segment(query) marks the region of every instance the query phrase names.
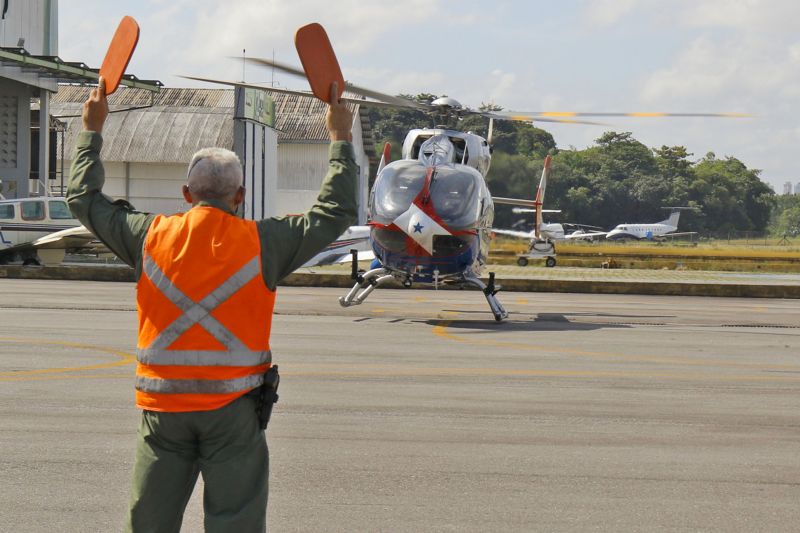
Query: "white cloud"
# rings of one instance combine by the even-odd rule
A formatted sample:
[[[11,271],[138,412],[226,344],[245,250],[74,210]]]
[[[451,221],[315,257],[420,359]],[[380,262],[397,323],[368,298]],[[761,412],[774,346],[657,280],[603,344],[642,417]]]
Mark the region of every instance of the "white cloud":
[[[618,23],[642,4],[642,0],[591,0],[586,3],[586,8],[583,15],[584,19],[584,24],[591,27],[607,27]]]
[[[169,86],[185,86],[191,83],[171,76],[176,72],[240,80],[243,65],[227,56],[258,55],[298,64],[292,38],[296,28],[313,20],[322,23],[328,31],[348,80],[384,92],[448,94],[472,108],[487,100],[513,110],[704,111],[745,111],[759,115],[750,121],[667,120],[609,121],[617,131],[631,131],[648,146],[684,144],[699,157],[710,151],[738,156],[749,166],[762,169],[774,184],[800,176],[795,160],[800,106],[800,42],[797,34],[800,2],[785,0],[595,0],[551,5],[546,13],[529,2],[500,2],[489,11],[483,3],[468,1],[456,6],[440,0],[387,1],[321,0],[121,0],[112,2],[86,0],[59,3],[61,57],[98,66],[114,28],[107,22],[126,13],[138,18],[143,34],[129,71],[141,77],[162,79]],[[601,134],[604,128],[548,125],[560,146],[586,146]],[[247,81],[269,81],[271,72],[247,66]],[[302,87],[303,81],[277,77],[284,86]]]
[[[642,82],[641,102],[665,108],[678,108],[690,111],[732,111],[753,113],[755,117],[745,122],[712,124],[704,134],[685,130],[686,143],[716,145],[717,154],[735,155],[751,167],[765,169],[763,178],[775,184],[800,175],[794,154],[800,140],[796,127],[800,105],[800,47],[795,34],[782,32],[787,26],[787,17],[791,17],[789,25],[797,26],[798,8],[793,4],[769,3],[769,7],[756,0],[729,5],[727,12],[719,2],[707,2],[688,8],[683,18],[687,24],[706,27],[725,26],[727,31],[707,30],[684,46],[673,58],[670,65],[654,72]]]

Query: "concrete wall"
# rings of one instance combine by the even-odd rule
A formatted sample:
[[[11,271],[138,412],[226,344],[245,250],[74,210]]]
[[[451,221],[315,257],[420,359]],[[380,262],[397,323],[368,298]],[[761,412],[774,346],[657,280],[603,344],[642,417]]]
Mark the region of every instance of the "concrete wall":
[[[311,143],[285,142],[278,145],[278,198],[277,211],[278,215],[302,213],[307,210],[316,200],[322,182],[328,170],[329,158],[329,143]],[[362,131],[360,120],[355,119],[353,129],[353,142],[355,149],[356,161],[360,168],[359,183],[360,208],[359,223],[363,224],[366,220],[366,212],[369,163],[363,148]]]
[[[317,197],[321,183],[328,170],[328,143],[281,143],[278,147],[278,183],[276,213],[280,215],[302,213],[312,206]]]
[[[0,179],[2,183],[0,187],[0,193],[7,198],[18,198],[28,196],[29,189],[30,159],[30,108],[31,88],[15,81],[0,78]]]
[[[159,164],[137,163],[104,162],[106,181],[103,192],[114,199],[127,199],[138,211],[170,214],[183,211],[189,207],[183,199],[181,191],[185,181],[186,164]],[[71,161],[65,161],[65,165],[68,169]]]

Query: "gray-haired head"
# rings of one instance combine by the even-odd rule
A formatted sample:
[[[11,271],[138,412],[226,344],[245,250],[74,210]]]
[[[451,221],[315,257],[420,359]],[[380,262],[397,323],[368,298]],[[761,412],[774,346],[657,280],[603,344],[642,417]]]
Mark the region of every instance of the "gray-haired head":
[[[243,175],[241,163],[237,155],[233,152],[226,149],[213,147],[201,149],[194,154],[188,168],[187,177],[187,185],[195,200],[206,200],[217,199],[228,200],[232,198],[243,184]]]

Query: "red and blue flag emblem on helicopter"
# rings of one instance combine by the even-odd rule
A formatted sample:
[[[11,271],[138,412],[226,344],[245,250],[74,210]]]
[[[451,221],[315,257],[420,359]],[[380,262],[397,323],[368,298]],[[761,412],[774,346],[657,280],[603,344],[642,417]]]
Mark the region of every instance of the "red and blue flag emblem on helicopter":
[[[428,255],[433,255],[433,241],[435,235],[453,235],[453,233],[435,212],[435,207],[432,202],[430,194],[430,186],[435,169],[431,167],[427,169],[424,187],[410,205],[408,209],[394,220],[393,225],[408,235],[406,245],[409,252],[414,255],[421,255],[420,248]]]
[[[400,231],[406,234],[406,250],[409,255],[416,256],[434,256],[434,237],[439,236],[455,236],[477,233],[473,231],[455,231],[450,228],[437,213],[431,197],[430,188],[436,171],[435,167],[429,167],[426,173],[424,185],[422,189],[410,204],[408,209],[394,219],[392,223],[387,225],[371,222],[371,225],[394,231]]]

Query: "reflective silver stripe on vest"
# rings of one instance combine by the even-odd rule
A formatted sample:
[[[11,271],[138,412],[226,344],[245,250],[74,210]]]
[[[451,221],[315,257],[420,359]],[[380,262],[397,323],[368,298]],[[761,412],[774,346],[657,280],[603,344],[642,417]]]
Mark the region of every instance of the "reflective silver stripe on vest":
[[[149,254],[145,254],[144,269],[146,275],[161,292],[184,313],[174,321],[157,336],[147,348],[152,349],[165,349],[197,322],[230,351],[247,351],[249,350],[231,331],[209,314],[217,307],[254,278],[260,274],[259,267],[259,257],[255,257],[208,295],[199,302],[195,302],[188,297],[179,289],[173,283],[161,270]]]
[[[137,352],[137,359],[139,363],[150,365],[195,366],[255,366],[272,362],[271,351],[226,351],[182,350],[140,349]]]
[[[254,388],[263,384],[263,374],[257,374],[226,380],[159,379],[136,376],[136,390],[148,393],[181,394],[195,393],[200,394],[221,394],[238,392]]]

